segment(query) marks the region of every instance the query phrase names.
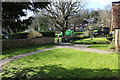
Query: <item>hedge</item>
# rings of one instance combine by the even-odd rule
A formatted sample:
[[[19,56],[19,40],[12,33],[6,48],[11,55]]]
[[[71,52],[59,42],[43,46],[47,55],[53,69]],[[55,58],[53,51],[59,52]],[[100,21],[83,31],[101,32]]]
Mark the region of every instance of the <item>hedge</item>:
[[[55,32],[51,31],[40,31],[41,34],[42,32],[42,36],[45,37],[55,37]]]
[[[32,33],[30,32],[23,32],[25,33],[21,32],[23,33],[10,34],[8,34],[8,39],[26,39],[27,38],[29,33]],[[43,31],[39,33],[43,34],[42,35],[42,37],[55,37],[55,32],[49,31]],[[7,39],[4,34],[3,36],[2,34],[2,39]],[[37,36],[36,38],[38,38]]]
[[[10,34],[8,36],[9,39],[26,39],[29,33],[27,32],[23,33]]]
[[[70,39],[74,41],[75,40],[85,39],[91,37],[89,36],[78,36],[80,37],[74,36],[76,37],[73,37]]]
[[[109,41],[105,38],[93,38],[92,40],[89,38],[85,39],[78,40],[72,41],[70,42],[73,44],[109,44]]]
[[[74,31],[75,35],[79,35],[85,33],[83,32],[75,32]]]

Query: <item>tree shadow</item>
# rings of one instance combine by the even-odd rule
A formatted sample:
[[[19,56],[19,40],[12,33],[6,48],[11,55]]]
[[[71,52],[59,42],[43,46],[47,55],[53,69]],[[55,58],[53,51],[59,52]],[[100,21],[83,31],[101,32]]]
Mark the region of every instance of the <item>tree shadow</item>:
[[[13,68],[13,72],[9,73],[11,74],[15,74],[12,77],[7,77],[5,76],[6,74],[3,75],[2,80],[14,80],[12,79],[19,80],[28,80],[28,79],[32,80],[47,79],[52,79],[50,80],[56,79],[54,80],[59,79],[77,79],[81,80],[85,79],[90,80],[120,80],[119,70],[120,72],[120,70],[116,69],[111,69],[105,68],[99,69],[95,69],[79,68],[69,68],[59,65],[47,65],[49,66],[30,67],[26,67],[23,69],[18,70],[16,73],[15,72],[16,68]],[[8,73],[10,72],[9,70]]]

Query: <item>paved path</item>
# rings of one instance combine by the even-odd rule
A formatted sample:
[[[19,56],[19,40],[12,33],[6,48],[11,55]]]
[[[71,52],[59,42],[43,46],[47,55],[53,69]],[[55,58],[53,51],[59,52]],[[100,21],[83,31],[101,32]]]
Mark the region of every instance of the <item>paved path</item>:
[[[103,54],[113,53],[115,53],[111,51],[107,51],[96,49],[88,48],[86,47],[90,46],[90,44],[86,45],[82,44],[77,44],[63,43],[59,43],[58,46],[61,46],[65,48],[72,48],[78,50],[91,52]]]
[[[0,60],[0,66],[1,66],[15,60],[21,58],[31,55],[36,54],[40,52],[42,52],[53,49],[62,48],[70,48],[83,51],[91,52],[103,54],[113,53],[114,52],[110,52],[96,49],[88,48],[86,47],[90,45],[79,45],[77,44],[75,45],[67,43],[59,43],[58,46],[51,48],[44,49],[32,52],[21,55],[16,56],[9,58],[5,58],[7,59]]]

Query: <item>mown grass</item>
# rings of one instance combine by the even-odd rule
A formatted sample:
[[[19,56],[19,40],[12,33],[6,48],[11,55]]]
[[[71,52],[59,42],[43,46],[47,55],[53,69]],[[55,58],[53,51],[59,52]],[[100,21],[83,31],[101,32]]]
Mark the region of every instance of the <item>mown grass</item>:
[[[32,46],[19,48],[14,49],[4,50],[2,51],[2,55],[0,55],[0,56],[2,59],[9,58],[15,56],[20,55],[34,51],[35,51],[43,49],[52,47],[57,46],[53,44],[49,44],[47,45],[42,45]]]
[[[86,38],[88,39],[82,39],[74,41],[71,41],[71,43],[76,44],[108,44],[110,42],[105,38],[92,38],[92,41],[91,38]]]
[[[10,79],[16,79],[14,78],[23,79],[21,80],[26,79],[24,80],[28,79],[35,80],[39,78],[49,79],[56,78],[71,78],[69,79],[76,78],[101,78],[105,80],[104,78],[116,78],[120,77],[120,76],[118,73],[118,54],[101,54],[89,52],[80,51],[72,49],[67,48],[63,49],[63,48],[61,49],[55,49],[43,52],[33,55],[28,56],[17,60],[9,63],[9,64],[1,67],[3,67],[2,74],[2,78],[5,79],[9,78]],[[91,80],[95,80],[97,79],[93,79]]]
[[[88,48],[98,49],[102,50],[109,51],[109,45],[111,44],[96,44],[88,46]]]

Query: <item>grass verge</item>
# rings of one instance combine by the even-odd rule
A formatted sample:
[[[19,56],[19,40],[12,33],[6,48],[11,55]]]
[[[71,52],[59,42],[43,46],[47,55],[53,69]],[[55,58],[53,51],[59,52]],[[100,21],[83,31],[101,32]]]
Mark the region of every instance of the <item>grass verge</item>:
[[[102,50],[109,51],[109,48],[108,48],[110,44],[96,44],[88,46],[88,48],[98,49]]]
[[[43,52],[25,57],[14,61],[9,63],[9,64],[2,66],[3,68],[1,73],[3,79],[8,79],[6,78],[13,79],[17,78],[20,79],[29,79],[31,80],[39,78],[49,79],[54,78],[54,79],[57,78],[119,78],[120,76],[118,73],[118,54],[99,54],[90,52],[86,52],[72,49],[67,48],[61,49],[55,49]]]

